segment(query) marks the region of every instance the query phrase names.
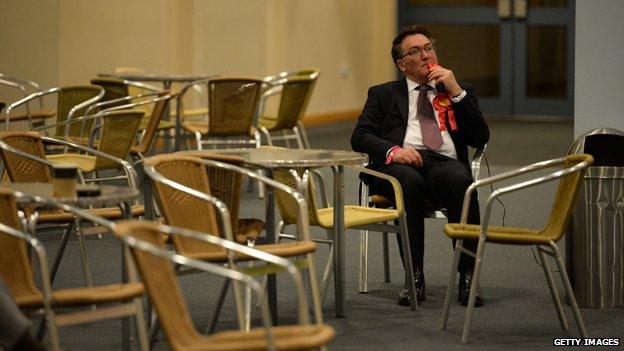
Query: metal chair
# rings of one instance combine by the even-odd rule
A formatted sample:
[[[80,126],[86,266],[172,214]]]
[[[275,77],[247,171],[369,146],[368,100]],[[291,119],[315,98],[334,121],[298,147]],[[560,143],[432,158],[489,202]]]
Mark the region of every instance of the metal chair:
[[[319,69],[310,69],[292,72],[283,72],[277,75],[264,78],[264,83],[267,87],[261,97],[261,104],[258,110],[257,125],[258,129],[265,135],[268,145],[273,145],[273,140],[285,141],[286,145],[289,146],[289,140],[296,140],[298,148],[309,148],[309,142],[301,120],[305,112],[317,79],[319,75]],[[269,100],[279,95],[279,106],[276,115],[267,115],[264,110]],[[272,135],[277,132],[281,132],[282,135]]]
[[[559,272],[581,336],[587,338],[587,332],[579,309],[559,250],[556,243],[562,238],[568,226],[584,172],[593,162],[593,156],[585,154],[577,154],[540,162],[476,181],[466,191],[463,204],[461,222],[444,225],[445,233],[450,237],[457,240],[453,262],[445,299],[442,320],[442,329],[446,329],[451,297],[460,255],[464,252],[476,257],[468,306],[466,312],[462,337],[462,343],[467,343],[474,308],[486,243],[493,243],[511,245],[535,245],[539,253],[543,268],[559,318],[562,329],[567,330],[568,326],[547,259],[546,255],[554,257],[557,263]],[[555,194],[553,206],[547,223],[540,229],[495,226],[490,224],[492,203],[500,196],[530,187],[552,181],[559,179],[559,183]],[[507,184],[493,191],[487,201],[481,225],[466,224],[467,220],[471,195],[477,188],[530,173],[557,167],[556,171],[511,184]],[[479,240],[476,253],[463,247],[463,243],[466,239]]]
[[[50,330],[50,337],[53,349],[60,350],[60,344],[58,327],[67,326],[114,318],[134,316],[141,350],[148,350],[147,338],[141,300],[144,293],[144,285],[138,282],[132,270],[128,271],[129,282],[78,288],[52,289],[48,268],[46,251],[36,238],[20,230],[21,224],[15,199],[11,191],[0,187],[0,268],[0,276],[6,281],[20,309],[35,311],[43,309],[44,320]],[[33,251],[39,267],[41,289],[37,287],[28,251],[29,246]],[[81,310],[61,313],[61,309],[67,307],[78,308]],[[91,220],[99,220],[93,216],[86,215]],[[69,206],[63,206],[63,210],[70,210]],[[97,305],[97,309],[93,309],[92,305]]]
[[[12,122],[27,120],[33,121],[34,125],[44,123],[44,120],[55,116],[55,109],[45,108],[44,102],[42,98],[38,98],[38,107],[32,109],[29,103],[24,104],[25,111],[22,113],[15,113],[10,116],[11,123]],[[26,97],[32,93],[41,92],[42,90],[39,84],[32,81],[0,73],[0,85],[19,90],[19,96]],[[2,114],[0,117],[0,124],[7,116]]]
[[[57,123],[72,119],[76,117],[84,115],[85,111],[88,106],[97,102],[103,97],[104,91],[101,87],[93,86],[69,86],[65,87],[56,87],[43,91],[34,93],[22,99],[10,104],[6,110],[5,119],[5,130],[9,132],[10,126],[10,122],[13,110],[34,100],[43,98],[44,96],[53,95],[57,95],[56,120]],[[80,137],[83,131],[88,131],[92,128],[90,124],[85,125],[74,124],[66,129],[64,124],[59,124],[55,131],[54,136],[61,137]],[[32,116],[29,115],[28,121],[31,131],[35,126],[32,120]]]
[[[368,246],[369,240],[368,235],[368,231],[362,231],[360,238],[360,251],[359,272],[359,293],[368,293]],[[368,203],[368,205],[380,208],[391,208],[394,206],[392,201],[380,195],[369,195],[369,189],[367,183],[360,182],[360,203]],[[430,202],[426,202],[423,217],[431,219],[447,219],[446,210],[441,205]],[[391,283],[389,259],[389,250],[388,233],[383,232],[382,237],[383,260],[384,274],[384,283]],[[476,149],[472,157],[471,166],[472,175],[474,180],[479,179],[481,165],[487,145],[480,149]]]
[[[253,127],[254,117],[258,107],[262,81],[256,78],[234,77],[219,77],[210,79],[191,82],[182,88],[177,98],[177,117],[182,116],[184,112],[184,98],[191,88],[200,85],[206,87],[208,115],[206,119],[197,120],[188,118],[180,122],[182,127],[185,131],[194,135],[197,149],[201,150],[206,146],[219,146],[223,147],[244,145],[258,147],[260,143],[260,135]]]
[[[348,167],[355,170],[390,182],[395,192],[395,198],[398,199],[395,208],[377,208],[365,206],[348,205],[344,207],[344,217],[345,229],[353,229],[363,231],[371,230],[375,231],[399,233],[406,257],[407,262],[411,262],[411,256],[409,248],[409,240],[403,203],[403,197],[400,185],[396,179],[388,175],[361,167]],[[325,298],[334,261],[333,245],[334,209],[326,202],[326,196],[321,196],[322,204],[318,208],[313,182],[309,182],[308,192],[306,196],[308,202],[310,225],[321,227],[327,231],[327,239],[313,239],[318,242],[329,244],[330,249],[321,284],[322,298]],[[278,240],[285,239],[292,239],[294,236],[283,233],[286,226],[297,222],[298,217],[294,209],[292,201],[284,196],[279,190],[276,194],[277,203],[282,219],[278,226]],[[297,188],[298,182],[296,178],[305,178],[309,177],[308,171],[293,171],[280,170],[273,173],[275,179],[289,186]],[[406,265],[406,285],[412,295],[416,297],[412,265]],[[410,305],[412,310],[418,309],[416,299],[410,299]],[[324,182],[320,181],[321,194],[325,194]],[[398,220],[398,225],[390,224]]]
[[[307,269],[316,321],[322,321],[322,313],[313,257],[317,245],[310,240],[308,223],[298,222],[299,234],[295,243],[281,244],[255,244],[255,240],[262,230],[264,223],[258,219],[238,219],[238,208],[240,200],[240,189],[243,175],[284,192],[286,196],[294,198],[295,210],[305,220],[307,216],[305,201],[299,193],[277,182],[235,165],[242,164],[242,159],[204,153],[203,158],[174,154],[153,156],[145,160],[144,172],[151,180],[156,199],[167,224],[219,236],[231,241],[248,244],[263,252],[295,260],[298,267]],[[221,248],[183,237],[172,237],[172,243],[177,252],[191,258],[220,263],[225,263],[227,258],[225,251]],[[272,272],[261,268],[255,274],[262,275]],[[241,260],[250,260],[250,257],[240,257]],[[216,314],[209,328],[213,328]],[[224,297],[227,286],[221,291]],[[151,203],[151,199],[145,199],[146,203]]]
[[[130,164],[97,150],[48,137],[43,137],[34,132],[13,132],[0,136],[0,155],[10,181],[16,183],[51,183],[51,173],[52,163],[46,159],[44,143],[58,145],[94,155],[112,162],[118,162],[119,167],[123,168],[129,189],[136,190],[137,184],[136,173]],[[82,266],[86,285],[91,287],[92,283],[88,262],[82,222],[72,213],[58,209],[46,209],[39,212],[36,221],[37,225],[58,227],[58,225],[65,225],[60,245],[54,260],[51,271],[50,278],[53,282],[62,257],[71,233],[75,228],[78,239]],[[124,215],[119,207],[106,207],[87,210],[91,214],[110,220],[122,219]],[[145,209],[143,205],[136,204],[131,207],[132,216],[144,216]],[[30,230],[32,235],[36,229],[34,225]]]
[[[266,349],[295,350],[322,349],[335,335],[333,328],[318,321],[314,324],[310,324],[303,285],[295,265],[287,260],[204,233],[178,229],[147,222],[129,221],[116,226],[114,234],[129,246],[149,295],[159,316],[169,347],[173,350],[262,350]],[[182,237],[228,251],[231,256],[246,256],[285,268],[293,277],[297,288],[299,323],[295,325],[272,327],[266,301],[262,306],[262,320],[263,328],[255,328],[248,331],[226,331],[207,336],[201,335],[193,324],[174,271],[172,263],[233,280],[248,285],[257,295],[261,293],[260,285],[251,277],[238,269],[228,268],[187,257],[168,250],[161,239],[163,235],[177,237]]]

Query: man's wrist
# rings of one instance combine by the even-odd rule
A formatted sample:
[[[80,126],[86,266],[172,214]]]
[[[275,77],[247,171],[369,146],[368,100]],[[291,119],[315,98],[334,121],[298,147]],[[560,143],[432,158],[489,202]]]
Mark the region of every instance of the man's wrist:
[[[465,90],[462,90],[460,93],[454,96],[451,96],[451,100],[453,103],[457,103],[461,101],[467,94]]]
[[[386,155],[386,159],[385,164],[391,164],[395,155],[398,150],[400,150],[400,146],[395,146],[393,147],[387,151]]]

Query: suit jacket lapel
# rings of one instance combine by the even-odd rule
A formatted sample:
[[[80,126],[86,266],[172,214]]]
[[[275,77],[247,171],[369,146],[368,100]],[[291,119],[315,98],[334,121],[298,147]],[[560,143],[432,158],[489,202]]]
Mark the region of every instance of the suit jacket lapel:
[[[399,111],[402,117],[403,123],[406,127],[407,123],[408,113],[408,98],[407,85],[406,78],[401,79],[403,80],[397,82],[393,87],[393,94]]]

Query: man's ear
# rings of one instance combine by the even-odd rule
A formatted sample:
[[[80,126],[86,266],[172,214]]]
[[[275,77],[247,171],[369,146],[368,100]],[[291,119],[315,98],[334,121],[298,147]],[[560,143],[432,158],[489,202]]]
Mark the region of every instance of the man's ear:
[[[396,61],[396,65],[398,69],[402,72],[406,71],[405,70],[405,65],[402,59],[400,59]]]

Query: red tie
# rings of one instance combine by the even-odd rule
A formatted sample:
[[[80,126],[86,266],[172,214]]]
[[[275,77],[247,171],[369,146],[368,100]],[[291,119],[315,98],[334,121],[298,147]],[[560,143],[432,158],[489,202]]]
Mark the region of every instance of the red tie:
[[[423,144],[430,149],[436,150],[441,146],[443,141],[435,116],[432,105],[427,95],[427,91],[433,89],[431,86],[424,84],[417,87],[416,88],[419,92],[417,103],[417,114],[420,124]]]

